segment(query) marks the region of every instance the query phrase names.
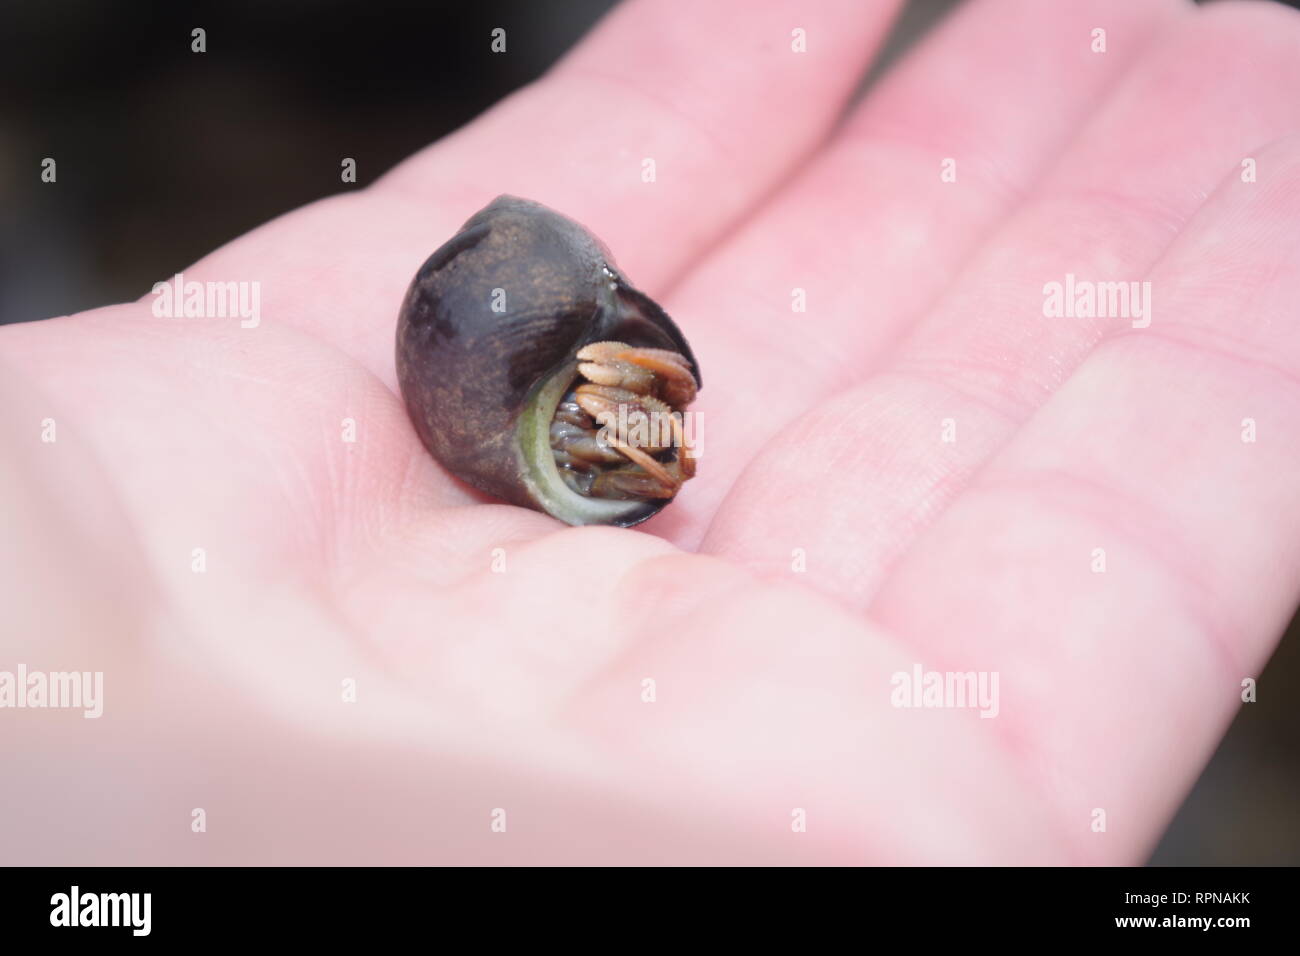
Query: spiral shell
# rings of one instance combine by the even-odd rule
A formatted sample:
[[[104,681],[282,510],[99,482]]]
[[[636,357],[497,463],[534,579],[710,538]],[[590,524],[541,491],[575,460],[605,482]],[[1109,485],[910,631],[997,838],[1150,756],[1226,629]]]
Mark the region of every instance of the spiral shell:
[[[700,381],[699,367],[682,333],[664,311],[623,277],[602,244],[579,224],[535,202],[503,195],[470,218],[457,234],[430,256],[414,277],[400,310],[396,340],[398,379],[409,416],[426,449],[457,478],[507,502],[544,511],[569,524],[635,525],[660,510],[677,490],[671,486],[658,497],[612,497],[575,490],[593,485],[590,475],[574,476],[565,461],[596,471],[595,487],[623,489],[654,484],[633,460],[608,455],[609,444],[601,437],[605,465],[558,454],[551,435],[561,403],[572,412],[575,385],[584,382],[578,352],[597,343],[625,344],[631,363],[645,355],[672,354],[667,370],[687,369],[695,387]],[[684,450],[655,450],[636,454],[655,473],[687,464]],[[662,374],[629,378],[649,381],[641,407],[664,405]],[[627,390],[588,385],[587,390],[622,396]],[[621,368],[636,368],[618,359],[610,359]]]

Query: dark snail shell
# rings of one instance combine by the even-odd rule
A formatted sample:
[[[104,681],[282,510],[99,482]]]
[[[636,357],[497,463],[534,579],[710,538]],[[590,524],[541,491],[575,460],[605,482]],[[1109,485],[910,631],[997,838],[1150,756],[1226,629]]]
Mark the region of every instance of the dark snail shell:
[[[535,202],[502,195],[469,219],[455,236],[432,254],[415,275],[400,311],[396,345],[397,375],[408,413],[424,445],[441,464],[463,481],[508,502],[543,511],[570,524],[636,525],[667,504],[667,499],[609,499],[581,495],[560,479],[548,439],[557,405],[578,377],[577,350],[594,342],[615,341],[639,348],[666,349],[683,356],[698,383],[699,368],[683,335],[663,310],[621,276],[604,247],[579,224]]]

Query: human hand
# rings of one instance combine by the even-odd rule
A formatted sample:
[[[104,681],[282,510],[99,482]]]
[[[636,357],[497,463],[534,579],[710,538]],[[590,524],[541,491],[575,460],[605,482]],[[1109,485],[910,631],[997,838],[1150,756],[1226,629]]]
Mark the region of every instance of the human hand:
[[[1297,216],[1300,202],[1300,17],[1262,3],[1197,10],[1176,2],[1059,4],[974,0],[889,74],[826,140],[894,6],[846,0],[807,11],[740,3],[693,5],[689,21],[648,2],[623,6],[548,76],[364,189],[283,216],[184,270],[189,281],[260,281],[263,321],[155,318],[150,297],[68,318],[0,329],[4,443],[0,495],[12,531],[3,542],[4,658],[33,668],[105,672],[104,716],[13,711],[5,745],[28,764],[1,825],[14,862],[1141,862],[1233,715],[1242,678],[1256,676],[1296,604],[1300,565]],[[441,471],[416,440],[395,390],[392,332],[404,288],[424,258],[498,192],[534,198],[588,226],[684,329],[703,369],[701,474],[643,529],[565,528],[546,516],[486,501]],[[1152,283],[1152,321],[1043,316],[1043,285],[1066,278]],[[891,677],[914,669],[998,674],[998,714],[893,707]],[[191,832],[191,809],[204,808],[209,832]],[[57,442],[38,441],[44,418],[57,422]],[[655,159],[656,182],[641,182],[641,158]],[[806,30],[807,53],[790,49],[793,28]]]

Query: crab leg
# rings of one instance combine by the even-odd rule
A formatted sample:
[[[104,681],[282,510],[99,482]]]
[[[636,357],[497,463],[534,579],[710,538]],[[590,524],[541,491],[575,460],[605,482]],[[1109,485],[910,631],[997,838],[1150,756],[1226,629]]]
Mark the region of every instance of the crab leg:
[[[586,345],[575,354],[580,363],[579,372],[591,381],[597,384],[626,388],[644,394],[656,389],[662,398],[678,410],[694,400],[698,386],[686,360],[680,354],[664,349],[631,347],[624,343],[608,341]]]
[[[593,490],[597,495],[671,498],[695,472],[695,457],[686,442],[679,410],[693,399],[698,387],[686,358],[666,349],[636,348],[620,342],[606,341],[589,344],[577,352],[579,374],[588,381],[578,386],[561,405],[552,428],[552,445],[564,467],[594,474]],[[628,417],[640,415],[651,425],[650,439],[637,437]],[[676,446],[675,459],[662,463],[654,455]],[[662,430],[660,416],[668,417],[668,430]],[[621,461],[625,463],[621,468],[600,467]],[[598,437],[594,423],[599,422],[605,429]]]

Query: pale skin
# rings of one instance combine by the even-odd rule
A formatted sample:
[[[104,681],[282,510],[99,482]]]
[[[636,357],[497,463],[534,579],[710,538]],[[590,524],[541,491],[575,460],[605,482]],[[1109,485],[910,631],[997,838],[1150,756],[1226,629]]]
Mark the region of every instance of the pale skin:
[[[696,4],[687,19],[640,1],[617,9],[550,74],[367,187],[284,215],[183,270],[188,280],[261,281],[262,321],[154,318],[151,299],[0,329],[0,503],[7,531],[0,539],[0,666],[104,671],[104,716],[10,711],[0,725],[11,767],[0,836],[11,863],[278,862],[1142,862],[1239,708],[1295,608],[1300,571],[1300,98],[1300,16],[1264,3],[1197,10],[1178,2],[973,2],[838,119],[893,10],[892,3]],[[685,330],[703,370],[699,472],[664,513],[639,530],[567,529],[543,515],[487,501],[446,475],[421,448],[396,394],[392,340],[399,301],[416,268],[472,213],[501,192],[537,199],[588,226]],[[999,715],[892,707],[890,677],[913,668],[998,673]],[[1153,321],[1044,317],[1043,285],[1066,277],[1152,282]],[[805,30],[807,53],[790,50],[792,29]]]

